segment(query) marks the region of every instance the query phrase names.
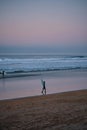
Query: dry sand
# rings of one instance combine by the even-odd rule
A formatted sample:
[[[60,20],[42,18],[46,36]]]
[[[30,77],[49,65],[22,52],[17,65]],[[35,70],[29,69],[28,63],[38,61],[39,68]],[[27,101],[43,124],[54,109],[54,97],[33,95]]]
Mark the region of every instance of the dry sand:
[[[57,94],[51,94],[44,96],[27,97],[27,98],[16,99],[6,100],[0,101],[0,130],[87,130],[87,90],[78,90],[80,91],[65,92]]]

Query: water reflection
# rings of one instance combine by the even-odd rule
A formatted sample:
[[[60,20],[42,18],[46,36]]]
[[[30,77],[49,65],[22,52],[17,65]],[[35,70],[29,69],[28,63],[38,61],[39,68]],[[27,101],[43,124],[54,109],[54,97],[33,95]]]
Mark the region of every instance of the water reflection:
[[[41,95],[42,85],[41,86],[41,81],[39,77],[36,79],[33,78],[29,79],[29,77],[24,77],[26,78],[19,78],[5,79],[1,79],[0,82],[0,100],[5,99],[14,98],[23,97],[30,96]],[[83,89],[87,89],[87,78],[85,77],[62,77],[58,78],[60,77],[54,77],[56,78],[51,77],[49,78],[45,77],[46,84],[47,94],[54,93],[62,92],[67,91],[76,90]]]

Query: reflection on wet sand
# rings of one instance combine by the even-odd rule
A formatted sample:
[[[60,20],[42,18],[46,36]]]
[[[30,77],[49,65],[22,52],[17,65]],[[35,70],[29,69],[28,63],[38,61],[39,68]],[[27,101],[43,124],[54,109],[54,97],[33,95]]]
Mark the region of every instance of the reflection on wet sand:
[[[76,73],[73,74],[73,76],[72,76],[72,72],[68,77],[67,75],[61,76],[60,76],[56,74],[54,75],[51,73],[50,72],[51,76],[49,75],[46,76],[46,75],[42,77],[38,76],[30,77],[25,77],[17,78],[19,77],[14,78],[4,79],[0,79],[0,100],[5,99],[15,98],[22,97],[30,96],[41,95],[42,86],[41,85],[41,78],[43,78],[46,82],[47,95],[48,94],[53,93],[57,93],[67,91],[69,91],[83,89],[87,89],[87,79],[85,74],[84,73],[80,76],[76,75]]]

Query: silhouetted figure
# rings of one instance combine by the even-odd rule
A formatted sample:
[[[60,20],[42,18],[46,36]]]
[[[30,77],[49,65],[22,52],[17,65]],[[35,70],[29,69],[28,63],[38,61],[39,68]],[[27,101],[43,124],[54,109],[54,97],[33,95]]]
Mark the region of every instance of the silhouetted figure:
[[[46,90],[45,81],[41,80],[43,88],[42,89],[42,94],[45,94],[46,96]]]
[[[5,72],[3,69],[2,74],[2,75],[4,79]]]

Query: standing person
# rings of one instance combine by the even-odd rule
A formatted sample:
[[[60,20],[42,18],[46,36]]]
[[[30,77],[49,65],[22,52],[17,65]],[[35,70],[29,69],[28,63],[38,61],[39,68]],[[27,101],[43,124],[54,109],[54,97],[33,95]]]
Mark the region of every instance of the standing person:
[[[4,79],[5,72],[3,69],[2,74],[2,75]]]
[[[45,94],[46,96],[46,90],[45,81],[41,80],[43,88],[42,89],[42,94]]]

